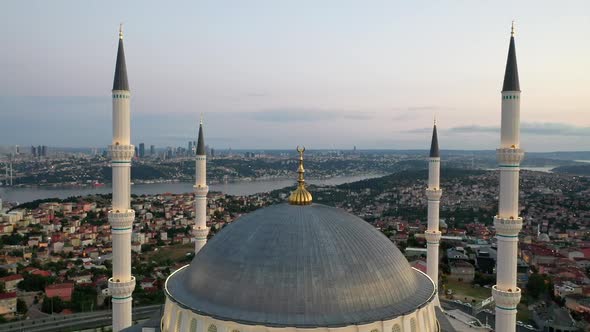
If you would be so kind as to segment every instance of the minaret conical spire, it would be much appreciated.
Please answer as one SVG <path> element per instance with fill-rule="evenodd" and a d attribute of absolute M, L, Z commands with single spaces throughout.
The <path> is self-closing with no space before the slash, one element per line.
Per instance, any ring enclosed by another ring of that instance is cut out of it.
<path fill-rule="evenodd" d="M 438 141 L 437 134 L 436 120 L 433 127 L 432 142 L 431 140 L 430 155 L 428 156 L 433 157 L 440 157 Z"/>
<path fill-rule="evenodd" d="M 502 91 L 520 91 L 519 79 L 516 56 L 514 34 L 514 21 L 511 28 L 511 34 L 508 55 L 506 65 L 504 78 Z"/>
<path fill-rule="evenodd" d="M 123 44 L 123 40 L 122 23 L 119 29 L 119 40 L 115 72 L 113 86 L 113 90 L 122 90 L 129 91 L 129 87 L 126 66 L 124 48 Z"/>
<path fill-rule="evenodd" d="M 203 129 L 203 123 L 202 118 L 201 118 L 199 126 L 198 138 L 196 150 L 196 154 L 199 155 L 206 155 L 206 151 L 205 147 Z"/>

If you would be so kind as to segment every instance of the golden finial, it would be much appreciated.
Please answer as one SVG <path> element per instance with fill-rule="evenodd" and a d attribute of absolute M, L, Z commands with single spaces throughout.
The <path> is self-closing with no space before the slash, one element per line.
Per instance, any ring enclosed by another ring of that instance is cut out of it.
<path fill-rule="evenodd" d="M 119 39 L 121 39 L 122 41 L 123 37 L 123 23 L 120 23 L 119 32 Z"/>
<path fill-rule="evenodd" d="M 303 155 L 306 147 L 299 148 L 301 147 L 297 146 L 297 151 L 299 155 L 298 180 L 297 179 L 298 184 L 297 188 L 292 192 L 289 198 L 289 203 L 292 205 L 308 205 L 312 203 L 312 196 L 309 192 L 305 187 L 304 173 L 305 173 L 303 162 Z"/>
<path fill-rule="evenodd" d="M 200 125 L 204 124 L 203 123 L 203 113 L 201 113 L 200 116 Z"/>
<path fill-rule="evenodd" d="M 434 114 L 434 119 L 433 123 L 434 121 L 434 126 L 436 126 L 437 119 L 436 118 L 436 114 Z"/>
<path fill-rule="evenodd" d="M 516 21 L 512 20 L 511 31 L 511 36 L 514 37 L 515 33 L 515 28 L 514 24 L 515 22 Z"/>

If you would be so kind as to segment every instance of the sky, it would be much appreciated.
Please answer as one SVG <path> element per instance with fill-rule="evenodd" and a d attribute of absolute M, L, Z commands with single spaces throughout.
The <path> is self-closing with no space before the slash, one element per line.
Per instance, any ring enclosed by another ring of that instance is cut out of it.
<path fill-rule="evenodd" d="M 427 149 L 434 116 L 438 122 L 440 149 L 494 149 L 499 145 L 500 96 L 512 20 L 516 20 L 516 44 L 521 90 L 522 147 L 527 151 L 590 150 L 590 1 L 357 1 L 335 0 L 259 1 L 56 1 L 5 1 L 0 16 L 0 145 L 40 145 L 71 147 L 106 147 L 111 141 L 111 94 L 119 25 L 123 21 L 126 60 L 132 96 L 132 143 L 163 146 L 185 146 L 188 139 L 195 139 L 200 113 L 204 115 L 206 143 L 219 149 L 281 149 L 304 145 L 312 149 L 351 149 Z"/>

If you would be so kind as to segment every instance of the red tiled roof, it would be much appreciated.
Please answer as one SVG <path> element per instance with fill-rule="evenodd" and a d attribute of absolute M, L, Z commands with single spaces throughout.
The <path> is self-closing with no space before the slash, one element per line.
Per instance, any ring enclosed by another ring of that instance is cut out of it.
<path fill-rule="evenodd" d="M 18 274 L 14 274 L 16 275 L 11 275 L 4 277 L 0 278 L 0 282 L 14 281 L 15 280 L 23 279 L 22 275 Z"/>
<path fill-rule="evenodd" d="M 16 292 L 9 292 L 7 293 L 0 293 L 0 300 L 7 299 L 16 298 L 17 295 Z"/>
<path fill-rule="evenodd" d="M 74 288 L 74 284 L 70 283 L 62 283 L 60 284 L 53 284 L 46 286 L 46 290 L 49 289 L 53 290 L 58 289 L 65 289 Z"/>

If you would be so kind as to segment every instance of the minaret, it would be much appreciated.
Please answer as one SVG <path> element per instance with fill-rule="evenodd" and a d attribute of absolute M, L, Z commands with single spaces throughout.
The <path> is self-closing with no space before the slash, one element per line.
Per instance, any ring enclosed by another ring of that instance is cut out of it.
<path fill-rule="evenodd" d="M 206 154 L 203 133 L 203 124 L 202 118 L 199 125 L 198 140 L 196 147 L 195 166 L 195 185 L 193 186 L 195 195 L 195 223 L 194 227 L 195 245 L 195 255 L 199 252 L 207 242 L 207 237 L 209 230 L 206 225 L 206 214 L 208 187 L 206 181 Z"/>
<path fill-rule="evenodd" d="M 436 121 L 434 124 L 430 152 L 429 156 L 428 177 L 428 187 L 425 189 L 428 205 L 427 219 L 428 223 L 427 229 L 425 232 L 425 237 L 427 241 L 427 274 L 434 282 L 438 289 L 439 244 L 441 235 L 439 228 L 439 208 L 442 191 L 440 187 L 440 157 L 437 134 Z"/>
<path fill-rule="evenodd" d="M 127 76 L 123 43 L 123 33 L 120 27 L 118 49 L 112 94 L 113 140 L 109 148 L 112 161 L 112 185 L 113 189 L 112 202 L 112 209 L 108 214 L 108 218 L 111 225 L 113 262 L 112 260 L 113 276 L 108 280 L 109 289 L 112 299 L 112 315 L 113 331 L 117 332 L 132 325 L 132 295 L 135 285 L 135 279 L 131 274 L 131 239 L 132 227 L 135 216 L 134 210 L 130 208 L 130 174 L 131 160 L 134 154 L 134 146 L 130 144 L 130 94 Z"/>
<path fill-rule="evenodd" d="M 497 254 L 497 282 L 491 291 L 496 304 L 496 320 L 495 327 L 496 331 L 508 332 L 516 330 L 516 308 L 521 296 L 521 291 L 517 286 L 517 261 L 518 235 L 522 227 L 523 220 L 519 215 L 518 201 L 519 197 L 519 167 L 525 153 L 520 148 L 519 130 L 520 124 L 520 90 L 515 49 L 514 32 L 514 22 L 512 28 L 508 55 L 502 91 L 501 110 L 501 144 L 497 151 L 500 173 L 499 213 L 494 218 L 494 223 L 498 245 Z"/>

